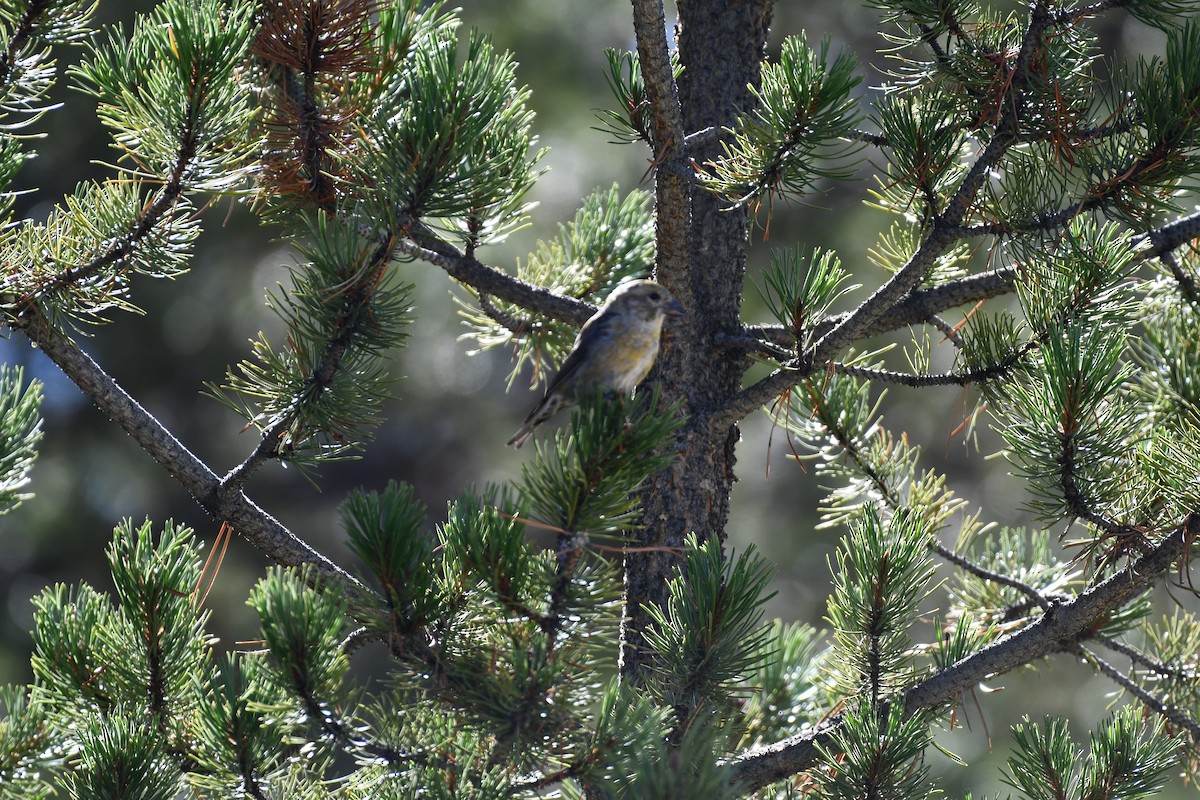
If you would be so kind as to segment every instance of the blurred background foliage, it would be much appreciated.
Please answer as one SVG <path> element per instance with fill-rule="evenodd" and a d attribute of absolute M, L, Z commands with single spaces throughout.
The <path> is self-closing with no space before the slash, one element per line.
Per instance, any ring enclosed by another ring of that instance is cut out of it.
<path fill-rule="evenodd" d="M 410 482 L 437 522 L 463 486 L 516 478 L 524 455 L 503 445 L 537 396 L 520 380 L 506 393 L 505 376 L 513 347 L 470 356 L 451 281 L 433 265 L 412 262 L 394 267 L 415 287 L 415 319 L 408 347 L 393 354 L 394 399 L 385 410 L 386 421 L 361 459 L 323 467 L 313 482 L 274 463 L 253 476 L 247 492 L 295 531 L 340 564 L 354 564 L 335 510 L 352 488 L 381 489 L 391 480 Z M 118 315 L 85 342 L 85 349 L 219 474 L 241 461 L 258 440 L 231 411 L 201 393 L 204 381 L 220 382 L 228 365 L 245 357 L 257 332 L 275 333 L 279 322 L 263 305 L 264 290 L 284 281 L 296 252 L 237 200 L 222 200 L 205 209 L 192 271 L 171 282 L 138 280 L 133 291 L 146 315 Z M 45 381 L 45 437 L 30 489 L 38 496 L 0 523 L 0 682 L 29 682 L 31 597 L 48 583 L 85 581 L 109 589 L 103 552 L 114 526 L 125 518 L 180 521 L 211 542 L 219 529 L 182 490 L 21 337 L 0 340 L 0 358 Z M 605 79 L 605 48 L 634 48 L 627 0 L 463 0 L 463 24 L 490 33 L 497 48 L 516 54 L 518 81 L 530 87 L 540 145 L 551 148 L 541 165 L 549 170 L 529 195 L 537 204 L 530 226 L 480 253 L 481 261 L 512 270 L 575 213 L 582 198 L 598 187 L 649 188 L 647 149 L 610 142 L 596 113 L 612 105 Z M 743 423 L 729 544 L 740 551 L 752 543 L 777 566 L 767 615 L 822 625 L 837 530 L 816 530 L 821 492 L 815 477 L 793 458 L 786 434 L 760 413 Z M 999 449 L 999 439 L 983 430 L 967 434 L 963 416 L 975 403 L 958 388 L 910 389 L 892 388 L 884 407 L 889 426 L 923 445 L 928 464 L 946 472 L 955 491 L 1008 526 L 1025 523 L 1028 496 L 1003 459 L 981 459 Z M 867 252 L 890 218 L 868 207 L 870 165 L 863 163 L 860 180 L 829 185 L 802 204 L 777 204 L 758 215 L 748 277 L 759 285 L 772 248 L 794 245 L 834 249 L 859 283 L 875 286 L 881 279 Z M 40 219 L 81 180 L 108 177 L 113 152 L 95 114 L 95 102 L 60 79 L 54 98 L 64 104 L 35 123 L 37 155 L 17 178 L 16 216 Z M 774 56 L 784 35 L 802 31 L 859 55 L 864 102 L 886 78 L 878 11 L 853 2 L 797 3 L 778 2 L 770 47 Z M 940 740 L 973 766 L 964 770 L 948 758 L 933 767 L 949 796 L 999 792 L 997 769 L 976 769 L 989 758 L 1002 763 L 1010 719 L 1005 704 L 980 694 L 964 701 L 958 723 L 968 735 L 944 733 Z M 258 623 L 245 598 L 268 564 L 257 551 L 235 539 L 208 602 L 215 609 L 210 631 L 228 645 L 252 635 Z M 1004 676 L 1005 692 L 1037 692 L 1042 712 L 1075 718 L 1080 732 L 1105 715 L 1112 685 L 1068 668 L 1041 682 L 1035 669 Z M 1161 34 L 1121 13 L 1096 20 L 1104 52 L 1115 62 L 1161 47 Z M 96 23 L 125 24 L 154 3 L 139 0 L 102 0 Z M 767 321 L 760 294 L 750 287 L 742 315 L 747 322 Z M 949 367 L 954 353 L 948 343 L 934 349 L 933 371 Z M 67 47 L 60 54 L 59 75 L 80 53 Z"/>

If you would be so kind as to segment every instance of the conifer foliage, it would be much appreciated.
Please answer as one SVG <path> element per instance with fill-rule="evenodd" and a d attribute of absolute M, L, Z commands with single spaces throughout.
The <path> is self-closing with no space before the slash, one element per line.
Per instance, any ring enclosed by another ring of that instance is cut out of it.
<path fill-rule="evenodd" d="M 107 553 L 113 590 L 56 583 L 34 598 L 32 685 L 0 687 L 0 798 L 254 797 L 921 798 L 937 793 L 925 754 L 983 680 L 1024 668 L 1103 675 L 1125 698 L 1080 746 L 1078 725 L 1028 709 L 1000 778 L 1022 797 L 1052 800 L 1152 797 L 1176 774 L 1198 780 L 1200 624 L 1183 604 L 1156 620 L 1151 595 L 1187 570 L 1200 524 L 1200 217 L 1194 207 L 1200 166 L 1200 6 L 1187 0 L 1032 0 L 1020 7 L 980 0 L 875 0 L 891 71 L 879 87 L 854 57 L 811 32 L 787 31 L 776 58 L 763 60 L 771 3 L 681 0 L 674 47 L 660 0 L 632 0 L 633 52 L 607 53 L 614 106 L 600 115 L 615 144 L 648 148 L 654 191 L 603 189 L 581 199 L 575 218 L 512 270 L 488 263 L 489 247 L 528 221 L 541 151 L 515 60 L 440 4 L 406 0 L 165 0 L 127 29 L 93 31 L 90 0 L 0 0 L 0 191 L 31 157 L 51 86 L 61 77 L 94 98 L 117 153 L 108 179 L 81 183 L 40 221 L 13 218 L 11 194 L 0 194 L 3 326 L 44 354 L 208 512 L 275 561 L 247 599 L 262 623 L 257 641 L 233 646 L 212 639 L 202 595 L 203 550 L 191 531 L 168 520 L 118 525 Z M 416 258 L 444 270 L 478 348 L 518 345 L 512 370 L 543 378 L 569 350 L 576 329 L 623 279 L 655 276 L 686 308 L 647 384 L 631 398 L 587 397 L 509 482 L 461 492 L 434 522 L 406 483 L 349 493 L 340 518 L 354 564 L 336 564 L 247 495 L 247 480 L 267 462 L 332 469 L 367 445 L 390 390 L 386 353 L 404 345 L 415 312 L 394 264 Z M 118 313 L 138 310 L 133 277 L 172 278 L 191 268 L 204 206 L 216 195 L 242 200 L 299 254 L 290 282 L 265 297 L 286 335 L 262 336 L 206 390 L 258 432 L 244 459 L 222 475 L 195 455 L 78 345 Z M 825 629 L 763 619 L 773 565 L 758 552 L 727 547 L 739 420 L 766 411 L 829 493 L 820 513 L 843 537 L 832 559 Z M 996 524 L 1005 514 L 954 494 L 911 438 L 886 424 L 884 386 L 970 388 L 976 425 L 994 429 L 1040 523 L 1020 530 Z M 870 171 L 865 197 L 884 221 L 870 255 L 883 276 L 873 285 L 829 249 L 779 248 L 758 280 L 770 320 L 740 320 L 747 252 L 770 205 Z M 24 503 L 40 437 L 41 386 L 7 365 L 0 369 L 0 514 Z M 1166 46 L 1129 64 L 1105 64 L 1095 24 L 1116 14 L 1161 31 Z M 386 653 L 386 673 L 364 684 L 351 667 L 365 649 Z M 929 331 L 955 345 L 955 366 L 934 372 Z M 908 328 L 917 331 L 899 359 L 873 337 Z"/>

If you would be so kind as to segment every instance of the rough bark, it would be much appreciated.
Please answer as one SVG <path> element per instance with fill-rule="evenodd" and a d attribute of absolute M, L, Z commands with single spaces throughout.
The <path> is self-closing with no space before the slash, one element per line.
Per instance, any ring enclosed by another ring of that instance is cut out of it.
<path fill-rule="evenodd" d="M 658 236 L 658 277 L 683 302 L 688 314 L 670 330 L 653 377 L 662 386 L 666 401 L 683 400 L 685 412 L 694 420 L 701 421 L 737 393 L 748 362 L 746 354 L 717 347 L 717 337 L 741 332 L 739 317 L 747 243 L 747 213 L 743 210 L 729 211 L 722 202 L 685 179 L 692 163 L 702 164 L 720 153 L 720 138 L 699 136 L 693 149 L 686 149 L 676 134 L 671 141 L 655 141 Z M 641 635 L 648 621 L 646 606 L 664 601 L 666 582 L 679 557 L 668 548 L 679 548 L 692 530 L 703 541 L 714 535 L 723 537 L 734 476 L 735 446 L 739 433 L 734 423 L 717 430 L 695 423 L 685 428 L 678 445 L 679 455 L 672 468 L 654 477 L 642 493 L 644 528 L 639 532 L 640 544 L 661 547 L 665 550 L 630 554 L 625 560 L 625 616 L 622 627 L 622 675 L 637 682 L 646 667 Z M 729 4 L 723 0 L 691 0 L 679 3 L 678 48 L 685 70 L 677 85 L 684 133 L 732 124 L 738 112 L 751 108 L 754 99 L 747 87 L 757 84 L 771 15 L 771 4 L 762 0 Z M 639 51 L 651 101 L 651 77 L 639 29 Z"/>

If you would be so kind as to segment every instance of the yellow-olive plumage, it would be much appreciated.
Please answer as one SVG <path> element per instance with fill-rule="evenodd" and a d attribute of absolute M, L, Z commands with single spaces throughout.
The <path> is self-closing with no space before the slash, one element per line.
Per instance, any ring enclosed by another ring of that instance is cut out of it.
<path fill-rule="evenodd" d="M 663 322 L 667 315 L 680 316 L 684 310 L 665 288 L 650 280 L 639 280 L 623 284 L 614 291 L 603 306 L 584 324 L 560 370 L 549 384 L 543 398 L 533 409 L 507 444 L 520 447 L 540 424 L 558 412 L 574 405 L 589 392 L 600 389 L 628 392 L 638 385 L 649 371 L 657 356 Z"/>

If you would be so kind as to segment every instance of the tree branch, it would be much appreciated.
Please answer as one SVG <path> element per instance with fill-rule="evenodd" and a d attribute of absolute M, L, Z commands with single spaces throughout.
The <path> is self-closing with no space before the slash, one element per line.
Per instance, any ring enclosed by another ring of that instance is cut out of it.
<path fill-rule="evenodd" d="M 490 294 L 479 292 L 478 299 L 480 308 L 486 316 L 509 331 L 515 339 L 523 338 L 528 332 L 532 325 L 532 321 L 523 317 L 519 318 L 502 310 L 496 306 Z"/>
<path fill-rule="evenodd" d="M 1164 702 L 1145 690 L 1132 679 L 1091 651 L 1078 644 L 1072 651 L 1083 659 L 1091 662 L 1096 666 L 1097 670 L 1129 692 L 1148 708 L 1189 733 L 1194 743 L 1200 743 L 1200 725 L 1179 709 Z"/>
<path fill-rule="evenodd" d="M 441 268 L 451 277 L 483 294 L 491 295 L 560 321 L 579 327 L 596 312 L 596 307 L 583 301 L 560 295 L 521 280 L 460 253 L 450 245 L 443 242 L 434 249 L 431 242 L 418 243 L 411 239 L 396 239 L 395 251 L 422 259 Z"/>
<path fill-rule="evenodd" d="M 862 329 L 855 341 L 923 322 L 948 309 L 1010 293 L 1015 290 L 1016 271 L 1010 267 L 983 274 L 954 280 L 933 288 L 911 292 Z M 817 368 L 811 370 L 789 369 L 780 370 L 736 395 L 726 406 L 710 415 L 707 423 L 714 428 L 733 424 L 777 397 Z M 1153 244 L 1136 255 L 1137 261 L 1161 256 L 1200 236 L 1200 212 L 1180 219 L 1143 235 Z M 743 333 L 783 348 L 795 348 L 795 338 L 791 331 L 779 325 L 746 326 Z M 855 310 L 821 322 L 814 330 L 813 337 L 820 338 L 846 324 Z"/>
<path fill-rule="evenodd" d="M 931 549 L 940 556 L 980 579 L 995 583 L 1015 589 L 1029 598 L 1032 602 L 1047 612 L 1051 609 L 1053 602 L 1057 602 L 1059 598 L 1051 599 L 1045 596 L 1031 586 L 1006 575 L 989 570 L 958 554 L 938 542 L 934 541 L 931 545 Z"/>
<path fill-rule="evenodd" d="M 632 0 L 633 22 L 639 59 L 647 101 L 650 107 L 654 157 L 653 166 L 668 165 L 669 169 L 659 169 L 655 181 L 656 238 L 656 276 L 686 308 L 691 308 L 690 291 L 685 282 L 689 260 L 687 241 L 690 182 L 677 167 L 686 167 L 687 138 L 684 133 L 683 114 L 678 87 L 675 81 L 666 34 L 665 15 L 662 0 Z M 703 140 L 698 137 L 692 140 L 693 147 Z"/>
<path fill-rule="evenodd" d="M 1186 243 L 1200 237 L 1200 212 L 1183 217 L 1159 228 L 1147 232 L 1143 238 L 1149 239 L 1151 246 L 1139 252 L 1134 259 L 1139 261 L 1159 257 L 1166 253 L 1174 250 Z"/>
<path fill-rule="evenodd" d="M 939 312 L 968 303 L 973 303 L 1012 292 L 1015 288 L 1016 272 L 1011 267 L 988 273 L 954 280 L 933 288 L 910 293 L 864 329 L 861 338 L 865 338 L 923 322 Z M 781 395 L 806 377 L 829 366 L 825 364 L 808 365 L 798 360 L 782 367 L 774 373 L 736 394 L 722 407 L 703 418 L 697 418 L 696 423 L 707 425 L 712 430 L 719 430 L 735 423 Z M 782 326 L 746 326 L 743 333 L 785 349 L 795 347 L 795 338 L 792 332 Z M 812 332 L 814 337 L 824 336 L 848 320 L 850 313 L 821 321 Z"/>
<path fill-rule="evenodd" d="M 637 44 L 637 53 L 645 87 L 646 99 L 652 113 L 652 133 L 656 161 L 664 160 L 668 150 L 674 149 L 676 158 L 681 153 L 687 138 L 683 133 L 682 112 L 677 86 L 674 80 L 669 48 L 666 39 L 666 23 L 662 0 L 632 0 L 633 20 Z M 695 141 L 706 132 L 698 130 Z"/>
<path fill-rule="evenodd" d="M 1005 222 L 988 222 L 960 228 L 958 232 L 962 238 L 981 236 L 1003 236 L 1023 232 L 1048 231 L 1062 227 L 1081 214 L 1089 211 L 1104 208 L 1109 197 L 1089 197 L 1064 208 L 1046 212 L 1025 220 Z"/>
<path fill-rule="evenodd" d="M 1064 645 L 1089 636 L 1096 621 L 1146 591 L 1185 552 L 1185 543 L 1200 527 L 1199 512 L 1194 514 L 1147 554 L 1072 600 L 1055 606 L 1023 628 L 1004 637 L 985 649 L 962 660 L 908 689 L 901 698 L 907 714 L 945 705 L 990 677 L 1002 674 L 1064 649 Z M 843 725 L 840 713 L 815 730 L 746 753 L 732 761 L 733 780 L 745 791 L 754 791 L 807 769 L 815 763 L 821 747 L 832 747 L 834 733 Z"/>
<path fill-rule="evenodd" d="M 797 360 L 785 364 L 765 378 L 733 395 L 723 407 L 705 416 L 698 416 L 693 419 L 692 426 L 704 426 L 713 432 L 726 429 L 750 414 L 779 397 L 816 371 L 812 367 Z"/>
<path fill-rule="evenodd" d="M 1058 472 L 1058 482 L 1065 504 L 1067 514 L 1091 523 L 1110 537 L 1118 540 L 1117 544 L 1105 558 L 1131 550 L 1144 554 L 1148 548 L 1142 530 L 1136 527 L 1120 523 L 1096 511 L 1091 500 L 1080 487 L 1077 480 L 1077 455 L 1081 451 L 1075 432 L 1058 433 L 1060 446 L 1057 460 Z M 1060 425 L 1072 431 L 1078 430 L 1078 421 L 1073 413 L 1063 412 Z"/>
<path fill-rule="evenodd" d="M 1032 60 L 1044 32 L 1051 22 L 1047 10 L 1047 0 L 1036 0 L 1030 11 L 1030 19 L 1014 64 L 1012 78 L 1004 93 L 1012 97 L 1017 110 L 1002 120 L 993 136 L 975 161 L 941 214 L 933 222 L 931 231 L 908 262 L 845 319 L 817 341 L 807 359 L 808 363 L 819 365 L 831 361 L 836 353 L 865 335 L 865 331 L 914 288 L 928 272 L 937 257 L 959 238 L 957 231 L 991 171 L 1016 140 L 1019 129 L 1020 110 L 1023 106 L 1023 92 Z"/>
<path fill-rule="evenodd" d="M 1159 256 L 1159 260 L 1169 269 L 1177 284 L 1181 295 L 1187 302 L 1194 303 L 1200 301 L 1200 296 L 1198 292 L 1195 278 L 1185 271 L 1172 251 L 1166 251 Z"/>
<path fill-rule="evenodd" d="M 321 577 L 331 579 L 342 586 L 353 603 L 369 592 L 358 581 L 294 534 L 239 490 L 224 491 L 217 475 L 188 449 L 93 360 L 72 341 L 54 330 L 40 317 L 29 315 L 16 324 L 93 402 L 128 434 L 158 463 L 185 488 L 214 519 L 228 523 L 256 548 L 279 564 L 286 566 L 313 565 Z"/>
<path fill-rule="evenodd" d="M 922 323 L 944 310 L 1010 293 L 1016 289 L 1016 271 L 1010 267 L 987 273 L 954 280 L 933 288 L 911 292 L 868 324 L 856 329 L 860 333 L 847 344 L 907 326 Z M 801 361 L 789 367 L 783 368 L 737 394 L 722 408 L 709 415 L 705 421 L 713 430 L 733 424 L 752 413 L 825 365 L 815 362 L 809 367 L 801 367 Z M 1200 236 L 1200 212 L 1179 219 L 1142 235 L 1152 245 L 1138 252 L 1135 262 L 1162 256 Z M 786 349 L 795 348 L 795 337 L 791 331 L 780 325 L 745 326 L 744 334 Z M 848 324 L 852 315 L 858 315 L 865 304 L 858 309 L 823 321 L 813 330 L 813 337 L 820 339 Z"/>
<path fill-rule="evenodd" d="M 936 314 L 932 314 L 927 318 L 926 322 L 941 332 L 947 341 L 951 342 L 955 347 L 961 349 L 964 345 L 964 341 L 956 328 Z"/>
<path fill-rule="evenodd" d="M 727 131 L 723 128 L 714 126 L 710 126 L 687 135 L 684 140 L 685 148 L 689 149 L 702 146 L 710 142 L 719 140 Z"/>
<path fill-rule="evenodd" d="M 1100 0 L 1087 5 L 1064 9 L 1052 15 L 1052 21 L 1059 24 L 1072 24 L 1087 16 L 1092 16 L 1111 9 L 1123 7 L 1129 4 L 1129 0 Z"/>
<path fill-rule="evenodd" d="M 302 691 L 298 691 L 297 695 L 309 716 L 318 720 L 321 727 L 327 734 L 350 752 L 358 751 L 387 763 L 395 772 L 403 767 L 428 765 L 432 763 L 443 763 L 442 758 L 432 759 L 424 753 L 404 751 L 367 736 L 363 727 L 349 725 L 338 716 L 333 707 Z"/>
<path fill-rule="evenodd" d="M 866 337 L 872 327 L 918 285 L 940 255 L 959 238 L 958 227 L 989 171 L 1012 144 L 1011 138 L 996 134 L 976 161 L 942 214 L 934 222 L 932 230 L 906 264 L 852 312 L 843 318 L 827 333 L 820 337 L 811 350 L 808 359 L 810 363 L 820 364 L 830 361 L 835 354 L 853 342 Z"/>
<path fill-rule="evenodd" d="M 886 136 L 882 134 L 861 130 L 854 130 L 851 135 L 854 139 L 878 147 L 883 148 L 892 147 Z"/>
<path fill-rule="evenodd" d="M 1096 635 L 1091 639 L 1104 646 L 1131 659 L 1135 663 L 1160 676 L 1170 678 L 1177 681 L 1191 681 L 1195 678 L 1183 670 L 1148 656 L 1127 644 L 1103 635 Z"/>
<path fill-rule="evenodd" d="M 836 372 L 873 381 L 900 384 L 911 387 L 922 387 L 952 385 L 965 386 L 986 381 L 1002 376 L 1014 367 L 1025 353 L 1034 347 L 1032 343 L 1028 343 L 1012 353 L 1001 362 L 974 368 L 958 373 L 954 372 L 918 375 L 891 370 L 870 368 L 834 362 L 830 367 Z"/>
<path fill-rule="evenodd" d="M 155 225 L 182 199 L 187 188 L 185 180 L 196 154 L 200 134 L 199 106 L 195 98 L 189 98 L 185 116 L 186 123 L 180 133 L 174 164 L 153 202 L 148 203 L 131 222 L 124 234 L 114 237 L 106 250 L 88 263 L 70 267 L 55 275 L 45 284 L 37 288 L 30 296 L 20 298 L 19 306 L 22 313 L 40 314 L 33 306 L 58 292 L 82 284 L 86 285 L 95 275 L 128 259 L 133 255 L 140 242 L 153 232 Z"/>
<path fill-rule="evenodd" d="M 911 325 L 922 324 L 941 312 L 970 303 L 976 303 L 1015 291 L 1016 271 L 1010 267 L 985 273 L 952 280 L 932 288 L 913 291 L 897 303 L 869 327 L 863 338 L 890 332 Z M 795 338 L 791 330 L 779 325 L 746 326 L 744 333 L 767 341 L 782 348 L 795 348 Z M 847 319 L 849 312 L 820 321 L 813 330 L 812 336 L 819 338 Z"/>

